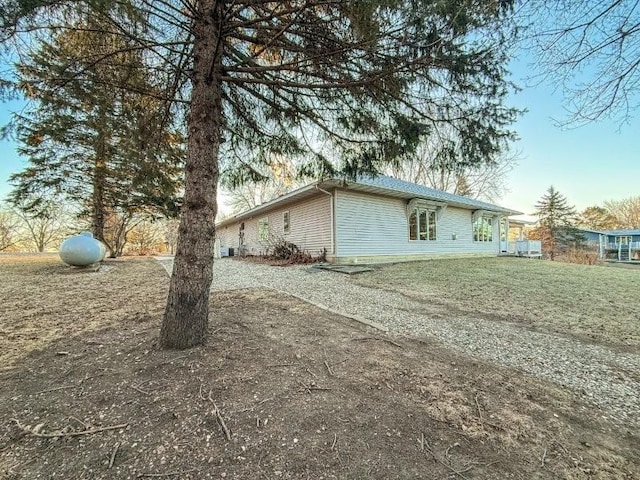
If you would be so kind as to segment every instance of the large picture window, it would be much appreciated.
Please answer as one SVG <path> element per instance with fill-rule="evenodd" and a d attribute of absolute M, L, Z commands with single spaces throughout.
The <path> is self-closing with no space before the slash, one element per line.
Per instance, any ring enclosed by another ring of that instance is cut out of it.
<path fill-rule="evenodd" d="M 492 218 L 480 217 L 473 224 L 473 240 L 476 241 L 491 242 L 492 240 L 493 227 L 492 222 Z"/>
<path fill-rule="evenodd" d="M 436 212 L 418 208 L 416 208 L 411 213 L 409 217 L 409 240 L 428 241 L 436 240 L 437 229 L 436 220 Z"/>

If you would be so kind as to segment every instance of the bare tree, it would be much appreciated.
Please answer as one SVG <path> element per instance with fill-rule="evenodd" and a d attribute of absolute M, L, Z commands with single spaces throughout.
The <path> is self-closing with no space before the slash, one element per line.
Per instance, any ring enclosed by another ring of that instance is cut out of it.
<path fill-rule="evenodd" d="M 0 252 L 15 248 L 20 244 L 21 238 L 20 232 L 21 224 L 20 218 L 11 209 L 3 208 L 0 211 Z"/>
<path fill-rule="evenodd" d="M 176 250 L 178 234 L 179 223 L 179 219 L 171 219 L 163 221 L 164 227 L 164 241 L 167 247 L 168 252 L 170 255 L 174 255 Z"/>
<path fill-rule="evenodd" d="M 519 11 L 526 26 L 527 43 L 537 57 L 538 65 L 546 77 L 563 89 L 571 116 L 567 123 L 577 125 L 608 116 L 617 116 L 626 121 L 640 104 L 640 3 L 636 0 L 547 0 L 522 2 Z"/>
<path fill-rule="evenodd" d="M 233 213 L 238 213 L 255 207 L 295 189 L 303 185 L 304 181 L 296 177 L 296 167 L 293 161 L 287 158 L 283 157 L 269 163 L 269 165 L 263 166 L 260 173 L 261 179 L 254 181 L 249 181 L 235 187 L 228 188 L 228 194 L 230 199 L 229 203 Z"/>
<path fill-rule="evenodd" d="M 142 255 L 149 255 L 157 253 L 164 249 L 164 232 L 165 226 L 162 221 L 153 221 L 146 219 L 134 226 L 129 232 L 127 236 L 128 246 L 126 250 L 127 254 Z"/>
<path fill-rule="evenodd" d="M 390 166 L 386 169 L 386 173 L 400 179 L 456 194 L 493 202 L 508 192 L 506 178 L 510 171 L 517 165 L 518 154 L 507 152 L 496 155 L 495 159 L 480 165 L 461 166 L 458 161 L 443 161 L 442 156 L 438 154 L 439 146 L 427 143 L 422 143 L 413 154 L 409 155 L 396 165 Z"/>
<path fill-rule="evenodd" d="M 40 253 L 51 247 L 57 246 L 70 231 L 70 217 L 65 210 L 65 204 L 59 201 L 52 200 L 41 201 L 37 211 L 32 210 L 23 204 L 18 204 L 14 206 L 14 212 L 21 219 L 26 232 L 25 239 L 25 246 Z"/>
<path fill-rule="evenodd" d="M 604 208 L 599 206 L 589 206 L 580 213 L 578 225 L 583 228 L 598 230 L 607 230 L 616 228 L 619 222 L 615 215 L 612 214 Z"/>
<path fill-rule="evenodd" d="M 614 200 L 604 202 L 604 207 L 609 214 L 616 218 L 618 228 L 622 228 L 633 229 L 640 228 L 640 196 L 635 196 L 616 201 Z"/>

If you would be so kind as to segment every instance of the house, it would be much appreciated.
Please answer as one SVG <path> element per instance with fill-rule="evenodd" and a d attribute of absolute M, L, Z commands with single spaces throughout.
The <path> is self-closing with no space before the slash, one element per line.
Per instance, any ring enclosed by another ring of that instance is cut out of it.
<path fill-rule="evenodd" d="M 316 256 L 325 251 L 328 262 L 344 264 L 405 261 L 447 256 L 491 256 L 506 252 L 508 245 L 508 216 L 521 214 L 516 211 L 481 201 L 384 176 L 360 177 L 355 181 L 332 179 L 315 182 L 230 218 L 220 221 L 216 226 L 216 235 L 222 250 L 229 249 L 237 254 L 265 254 L 276 239 L 283 239 Z"/>
<path fill-rule="evenodd" d="M 628 229 L 606 230 L 601 231 L 585 229 L 580 229 L 581 232 L 586 242 L 598 249 L 600 259 L 611 259 L 621 261 L 640 261 L 640 229 Z"/>

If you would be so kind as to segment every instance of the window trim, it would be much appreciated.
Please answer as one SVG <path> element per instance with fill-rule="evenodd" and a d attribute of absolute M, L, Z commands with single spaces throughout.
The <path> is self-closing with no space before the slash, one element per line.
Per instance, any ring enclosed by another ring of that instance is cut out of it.
<path fill-rule="evenodd" d="M 472 221 L 472 238 L 473 242 L 493 243 L 494 232 L 493 231 L 494 227 L 493 216 L 480 215 L 475 221 Z M 490 228 L 488 229 L 489 235 L 484 234 L 482 239 L 479 235 L 477 237 L 476 233 L 480 233 L 482 225 L 475 226 L 480 222 L 483 224 L 487 223 Z"/>
<path fill-rule="evenodd" d="M 414 207 L 409 213 L 407 218 L 408 232 L 408 238 L 409 242 L 432 242 L 437 241 L 438 227 L 438 215 L 436 210 L 432 208 Z M 413 215 L 415 215 L 416 221 L 416 239 L 411 238 L 411 219 Z M 426 215 L 426 229 L 422 232 L 420 218 L 424 212 Z M 433 239 L 430 234 L 433 226 Z M 425 234 L 425 238 L 420 238 L 422 233 Z"/>
<path fill-rule="evenodd" d="M 618 245 L 628 245 L 630 244 L 632 240 L 632 236 L 626 235 L 622 235 L 620 236 L 615 236 L 615 244 Z M 624 239 L 626 241 L 621 241 Z"/>

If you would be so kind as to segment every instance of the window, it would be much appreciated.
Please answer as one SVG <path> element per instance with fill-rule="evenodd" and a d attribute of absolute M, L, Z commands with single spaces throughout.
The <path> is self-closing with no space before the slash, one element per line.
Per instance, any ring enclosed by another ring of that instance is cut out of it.
<path fill-rule="evenodd" d="M 289 234 L 290 232 L 290 213 L 291 212 L 287 211 L 283 213 L 283 228 L 284 234 Z"/>
<path fill-rule="evenodd" d="M 615 237 L 615 243 L 618 244 L 627 245 L 630 243 L 631 239 L 631 237 L 629 236 L 617 236 L 619 237 Z"/>
<path fill-rule="evenodd" d="M 436 240 L 436 212 L 424 209 L 416 208 L 411 213 L 409 217 L 409 240 L 431 241 Z"/>
<path fill-rule="evenodd" d="M 269 228 L 268 217 L 264 217 L 264 218 L 258 220 L 258 240 L 263 241 L 268 239 L 269 235 Z"/>
<path fill-rule="evenodd" d="M 492 222 L 492 218 L 484 217 L 479 217 L 473 224 L 473 240 L 475 241 L 492 242 L 492 233 L 493 229 Z"/>

